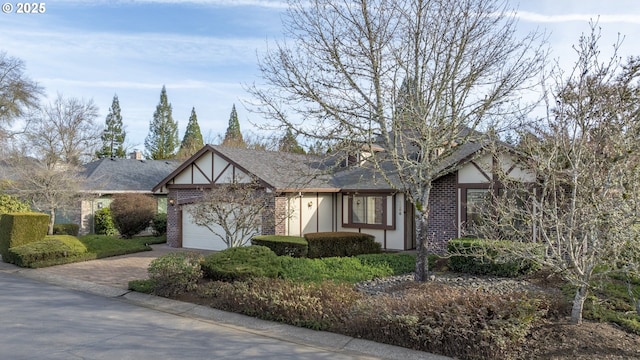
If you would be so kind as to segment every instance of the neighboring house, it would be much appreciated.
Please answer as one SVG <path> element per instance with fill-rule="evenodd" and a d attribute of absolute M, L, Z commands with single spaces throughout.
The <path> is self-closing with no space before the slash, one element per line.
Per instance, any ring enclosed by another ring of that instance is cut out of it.
<path fill-rule="evenodd" d="M 168 196 L 170 206 L 167 210 L 167 243 L 173 247 L 220 250 L 226 246 L 205 227 L 195 225 L 188 210 L 207 188 L 235 181 L 242 182 L 254 175 L 274 197 L 270 209 L 276 219 L 286 217 L 285 221 L 272 221 L 275 225 L 262 227 L 262 234 L 302 236 L 307 233 L 331 231 L 352 231 L 372 234 L 385 250 L 407 250 L 416 248 L 414 209 L 401 191 L 395 190 L 378 174 L 366 166 L 366 161 L 357 162 L 373 154 L 366 152 L 350 159 L 354 165 L 336 169 L 325 166 L 319 158 L 311 156 L 206 145 L 152 188 L 155 194 Z M 443 251 L 448 240 L 462 235 L 465 223 L 474 216 L 473 208 L 495 184 L 493 172 L 500 163 L 503 171 L 519 179 L 527 176 L 514 165 L 506 154 L 498 163 L 492 156 L 483 152 L 482 146 L 476 143 L 468 143 L 459 146 L 443 163 L 454 170 L 434 181 L 430 200 L 429 233 L 435 251 Z"/>
<path fill-rule="evenodd" d="M 95 212 L 110 205 L 113 194 L 125 194 L 138 193 L 152 195 L 157 199 L 158 213 L 165 213 L 167 206 L 166 194 L 154 194 L 151 190 L 154 186 L 179 166 L 181 161 L 173 160 L 144 160 L 139 152 L 134 152 L 128 159 L 114 158 L 105 158 L 86 164 L 84 174 L 87 178 L 84 190 L 86 194 L 85 200 L 81 201 L 79 217 L 80 234 L 94 233 L 94 216 Z"/>

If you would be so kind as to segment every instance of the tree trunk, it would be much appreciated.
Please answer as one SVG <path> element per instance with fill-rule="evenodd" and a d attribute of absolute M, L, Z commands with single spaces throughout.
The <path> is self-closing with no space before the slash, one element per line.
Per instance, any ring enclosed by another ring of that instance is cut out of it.
<path fill-rule="evenodd" d="M 582 324 L 582 316 L 584 304 L 588 291 L 587 285 L 582 285 L 578 287 L 578 288 L 574 297 L 572 309 L 571 314 L 571 323 L 576 324 Z"/>
<path fill-rule="evenodd" d="M 428 257 L 429 253 L 428 228 L 428 216 L 424 213 L 417 210 L 415 218 L 416 224 L 417 249 L 416 268 L 414 280 L 420 282 L 428 281 L 429 270 Z"/>
<path fill-rule="evenodd" d="M 55 222 L 55 209 L 51 209 L 50 212 L 50 216 L 48 228 L 48 235 L 53 235 L 53 230 Z"/>

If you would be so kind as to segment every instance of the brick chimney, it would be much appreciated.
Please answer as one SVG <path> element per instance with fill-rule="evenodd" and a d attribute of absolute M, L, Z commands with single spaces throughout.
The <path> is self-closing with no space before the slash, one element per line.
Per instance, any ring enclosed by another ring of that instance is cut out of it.
<path fill-rule="evenodd" d="M 137 150 L 135 150 L 131 153 L 130 154 L 130 158 L 136 160 L 141 160 L 143 159 L 142 154 L 142 152 Z"/>

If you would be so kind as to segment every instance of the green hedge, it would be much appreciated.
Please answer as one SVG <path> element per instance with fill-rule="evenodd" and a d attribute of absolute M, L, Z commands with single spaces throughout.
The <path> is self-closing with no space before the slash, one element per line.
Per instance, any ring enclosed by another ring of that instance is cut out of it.
<path fill-rule="evenodd" d="M 452 255 L 449 260 L 449 268 L 453 271 L 478 275 L 488 275 L 504 277 L 515 277 L 530 274 L 540 269 L 540 265 L 532 258 L 543 256 L 543 248 L 540 244 L 505 241 L 499 241 L 476 239 L 463 238 L 463 239 L 451 239 L 448 244 L 448 252 Z M 526 253 L 532 256 L 522 257 L 513 254 Z"/>
<path fill-rule="evenodd" d="M 308 252 L 307 256 L 310 258 L 333 257 L 355 256 L 360 254 L 381 253 L 381 245 L 375 241 L 375 237 L 369 234 L 352 232 L 321 232 L 317 233 L 308 233 L 303 236 L 308 243 Z"/>
<path fill-rule="evenodd" d="M 5 259 L 10 248 L 41 240 L 46 236 L 48 230 L 49 216 L 41 213 L 10 213 L 0 216 L 0 255 Z"/>
<path fill-rule="evenodd" d="M 38 265 L 42 263 L 56 262 L 57 259 L 64 258 L 76 258 L 86 253 L 87 249 L 84 244 L 75 237 L 68 235 L 53 235 L 41 240 L 9 248 L 6 258 L 3 256 L 4 261 L 22 267 L 39 267 Z"/>
<path fill-rule="evenodd" d="M 281 260 L 276 254 L 267 247 L 253 245 L 245 247 L 234 247 L 206 256 L 202 264 L 202 269 L 204 277 L 214 280 L 225 281 L 242 281 L 257 277 L 278 277 L 281 271 Z"/>
<path fill-rule="evenodd" d="M 253 245 L 264 246 L 269 248 L 279 256 L 306 257 L 308 252 L 308 243 L 303 237 L 291 236 L 265 235 L 259 235 L 261 236 L 256 236 L 251 239 L 251 244 Z"/>
<path fill-rule="evenodd" d="M 68 223 L 66 224 L 55 224 L 53 230 L 53 234 L 56 235 L 67 235 L 78 236 L 79 230 L 79 225 L 77 224 Z"/>

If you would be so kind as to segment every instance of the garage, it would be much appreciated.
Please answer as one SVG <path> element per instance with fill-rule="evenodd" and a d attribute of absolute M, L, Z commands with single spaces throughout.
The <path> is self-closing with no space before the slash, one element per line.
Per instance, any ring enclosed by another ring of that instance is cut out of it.
<path fill-rule="evenodd" d="M 212 250 L 223 250 L 227 248 L 226 244 L 220 238 L 207 228 L 203 226 L 196 225 L 189 210 L 190 207 L 195 205 L 185 205 L 182 210 L 182 246 L 185 248 Z M 221 227 L 217 226 L 216 232 L 223 234 L 224 232 Z"/>

